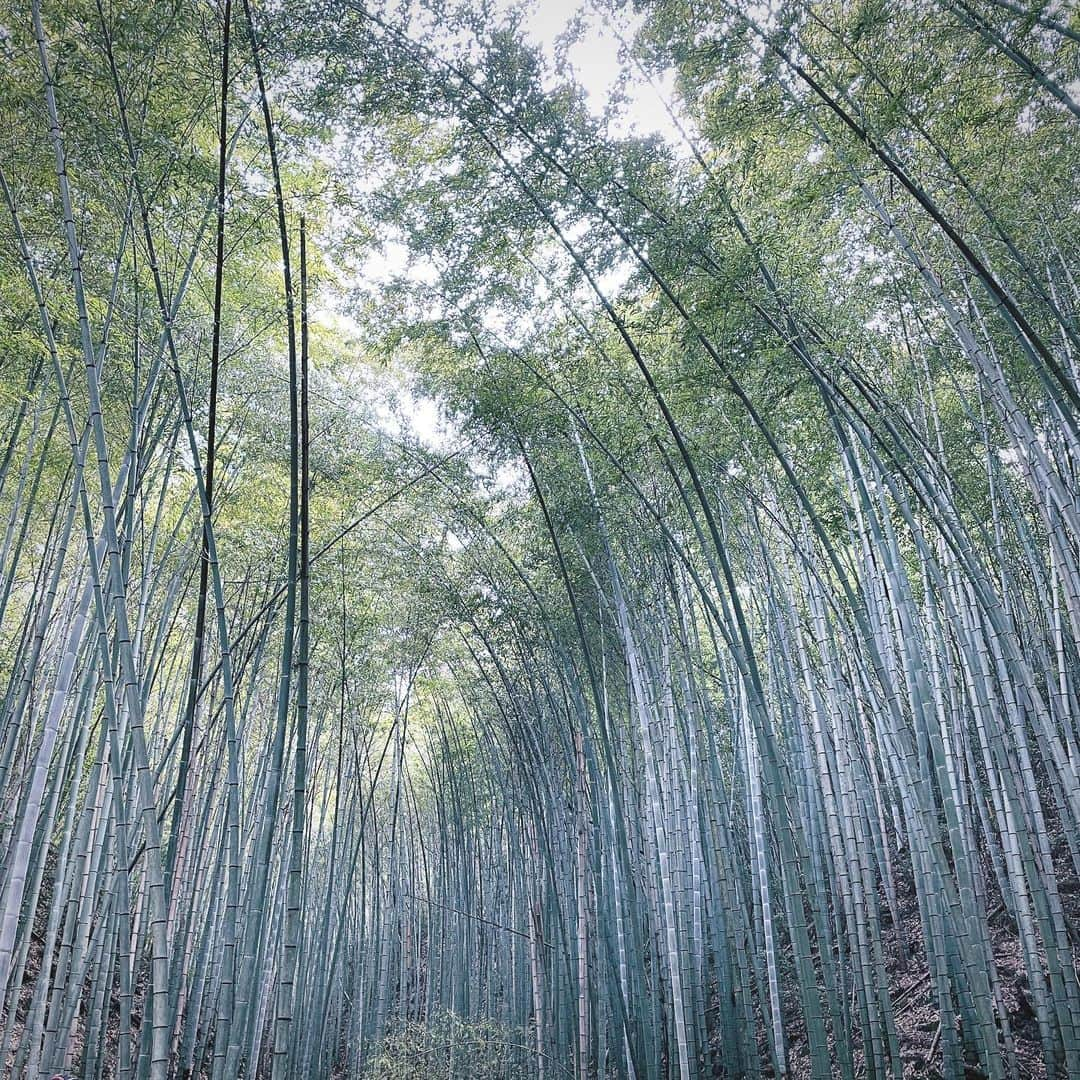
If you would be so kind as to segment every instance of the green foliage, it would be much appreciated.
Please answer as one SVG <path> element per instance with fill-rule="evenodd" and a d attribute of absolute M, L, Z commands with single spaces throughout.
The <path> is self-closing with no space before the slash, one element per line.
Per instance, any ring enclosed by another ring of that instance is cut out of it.
<path fill-rule="evenodd" d="M 523 1033 L 501 1026 L 493 1020 L 466 1020 L 451 1013 L 444 1013 L 421 1023 L 409 1023 L 400 1030 L 387 1035 L 368 1059 L 362 1074 L 363 1080 L 404 1080 L 422 1077 L 426 1080 L 524 1080 L 535 1075 L 535 1069 L 522 1060 L 520 1039 Z"/>

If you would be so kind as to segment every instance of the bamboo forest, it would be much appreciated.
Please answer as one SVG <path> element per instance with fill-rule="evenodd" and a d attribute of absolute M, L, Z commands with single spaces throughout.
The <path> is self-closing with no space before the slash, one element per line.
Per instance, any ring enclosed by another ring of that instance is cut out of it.
<path fill-rule="evenodd" d="M 697 1078 L 1080 1080 L 1080 4 L 1060 0 L 0 0 L 0 1076 L 20 1080 L 690 1080 Z"/>

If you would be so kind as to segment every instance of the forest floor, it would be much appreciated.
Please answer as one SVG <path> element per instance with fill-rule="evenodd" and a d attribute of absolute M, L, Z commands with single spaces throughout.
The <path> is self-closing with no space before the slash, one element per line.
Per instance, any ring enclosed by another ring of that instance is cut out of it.
<path fill-rule="evenodd" d="M 880 898 L 886 966 L 905 1078 L 941 1079 L 941 1036 L 939 1012 L 928 968 L 914 879 L 909 865 L 897 874 L 897 899 L 901 926 L 893 926 L 883 892 Z M 1013 1043 L 1018 1080 L 1044 1080 L 1047 1072 L 1035 1014 L 1028 996 L 1028 981 L 1017 928 L 1002 902 L 991 874 L 986 881 L 990 912 L 988 917 L 1001 997 Z M 1063 842 L 1054 851 L 1059 887 L 1076 958 L 1080 960 L 1080 883 Z M 788 1064 L 790 1076 L 802 1080 L 811 1076 L 809 1051 L 803 1026 L 791 1033 Z M 988 1074 L 971 1061 L 965 1066 L 965 1080 L 981 1080 Z M 784 997 L 795 1006 L 797 991 L 792 976 L 784 990 Z M 857 1050 L 855 1066 L 857 1076 L 863 1075 Z M 768 1048 L 763 1039 L 759 1047 L 767 1060 Z M 799 1010 L 793 1007 L 788 1015 L 798 1015 Z"/>

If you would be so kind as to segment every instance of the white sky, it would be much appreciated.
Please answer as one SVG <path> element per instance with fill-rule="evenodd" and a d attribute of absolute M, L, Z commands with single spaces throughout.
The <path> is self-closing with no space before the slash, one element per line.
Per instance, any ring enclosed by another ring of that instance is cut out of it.
<path fill-rule="evenodd" d="M 587 93 L 589 107 L 599 115 L 607 104 L 625 65 L 619 55 L 622 41 L 631 43 L 642 19 L 625 11 L 610 17 L 587 0 L 534 0 L 523 27 L 528 37 L 554 62 L 556 39 L 579 12 L 584 18 L 585 28 L 580 40 L 569 49 L 567 54 L 576 79 Z M 626 121 L 615 125 L 616 134 L 659 134 L 674 142 L 678 138 L 663 102 L 672 100 L 673 79 L 670 73 L 659 83 L 659 93 L 633 71 L 626 92 Z"/>

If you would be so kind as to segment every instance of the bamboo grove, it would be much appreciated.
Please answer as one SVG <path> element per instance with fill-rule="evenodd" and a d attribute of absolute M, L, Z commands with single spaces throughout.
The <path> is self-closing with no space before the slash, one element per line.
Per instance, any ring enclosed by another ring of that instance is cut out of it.
<path fill-rule="evenodd" d="M 626 132 L 617 101 L 602 115 L 567 71 L 541 56 L 512 5 L 294 0 L 18 0 L 0 15 L 0 994 L 4 1075 L 36 1078 L 599 1077 L 1080 1077 L 1080 126 L 1080 15 L 1067 4 L 1002 0 L 708 0 L 586 4 L 580 22 L 621 36 L 622 85 L 665 109 L 667 139 Z M 431 400 L 446 419 L 440 442 L 410 430 L 406 415 Z"/>

